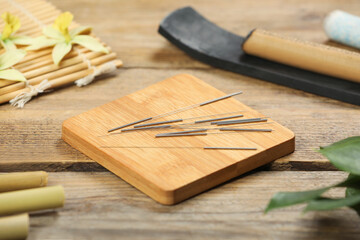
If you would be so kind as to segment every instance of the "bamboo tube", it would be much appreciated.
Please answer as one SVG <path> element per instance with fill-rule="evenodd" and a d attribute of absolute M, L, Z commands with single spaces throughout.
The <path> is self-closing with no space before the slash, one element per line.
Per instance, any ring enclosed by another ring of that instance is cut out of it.
<path fill-rule="evenodd" d="M 6 215 L 20 213 L 37 211 L 62 207 L 64 204 L 65 199 L 63 186 L 58 186 L 44 187 L 17 191 L 2 193 L 0 195 L 0 215 Z"/>
<path fill-rule="evenodd" d="M 0 218 L 0 240 L 15 240 L 24 239 L 28 236 L 29 226 L 29 215 L 26 213 L 22 214 L 3 217 Z"/>
<path fill-rule="evenodd" d="M 3 192 L 19 190 L 32 188 L 43 187 L 47 185 L 48 174 L 46 172 L 42 171 L 38 171 L 36 172 L 18 172 L 12 173 L 0 174 L 0 192 Z"/>
<path fill-rule="evenodd" d="M 92 73 L 94 69 L 88 69 L 77 72 L 48 81 L 51 83 L 51 88 L 55 88 L 61 86 L 71 83 Z M 14 98 L 19 94 L 25 92 L 29 92 L 29 88 L 25 88 L 9 93 L 0 96 L 0 104 L 7 102 Z M 106 58 L 106 62 L 104 59 L 104 63 L 116 59 L 116 55 L 110 54 L 102 56 L 102 57 Z M 122 65 L 122 63 L 119 59 L 116 63 L 117 67 L 123 66 Z M 39 85 L 35 85 L 36 88 Z M 98 67 L 102 67 L 100 66 L 95 66 Z"/>
<path fill-rule="evenodd" d="M 302 41 L 282 36 L 261 30 L 254 30 L 246 39 L 243 45 L 243 50 L 248 54 L 295 67 L 315 72 L 340 78 L 360 83 L 360 54 L 345 50 L 320 44 Z"/>

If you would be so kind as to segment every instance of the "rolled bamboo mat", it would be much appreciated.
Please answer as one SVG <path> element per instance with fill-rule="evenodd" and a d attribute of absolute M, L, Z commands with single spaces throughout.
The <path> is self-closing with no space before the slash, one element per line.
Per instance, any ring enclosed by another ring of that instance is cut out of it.
<path fill-rule="evenodd" d="M 52 61 L 52 48 L 47 48 L 35 51 L 28 51 L 26 56 L 12 68 L 19 70 L 28 79 L 27 83 L 23 82 L 10 81 L 0 79 L 0 104 L 8 102 L 16 97 L 36 90 L 37 92 L 31 95 L 30 98 L 45 90 L 60 87 L 75 82 L 79 86 L 85 85 L 92 81 L 96 76 L 110 72 L 122 66 L 122 61 L 117 58 L 116 53 L 112 52 L 110 47 L 97 38 L 109 51 L 108 54 L 97 52 L 93 52 L 79 45 L 74 45 L 73 49 L 65 57 L 57 67 Z M 15 35 L 22 36 L 37 37 L 42 35 L 42 28 L 52 24 L 61 11 L 52 4 L 44 0 L 0 0 L 0 8 L 3 12 L 7 11 L 19 17 L 21 22 L 21 27 Z M 79 25 L 75 22 L 73 22 L 70 29 Z M 0 22 L 0 29 L 4 28 L 4 23 Z M 0 49 L 0 54 L 3 53 L 4 49 Z M 46 84 L 46 89 L 39 89 L 45 86 Z"/>

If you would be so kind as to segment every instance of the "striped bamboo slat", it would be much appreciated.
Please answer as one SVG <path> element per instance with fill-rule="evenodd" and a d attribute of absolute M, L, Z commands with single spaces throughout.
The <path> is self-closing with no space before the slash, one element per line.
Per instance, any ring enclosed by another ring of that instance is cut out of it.
<path fill-rule="evenodd" d="M 93 74 L 95 69 L 98 69 L 105 64 L 113 61 L 117 68 L 122 67 L 122 61 L 117 59 L 116 55 L 106 44 L 102 42 L 103 45 L 108 48 L 109 52 L 108 54 L 93 52 L 85 48 L 78 45 L 74 46 L 70 53 L 66 55 L 58 67 L 52 61 L 52 48 L 47 48 L 35 51 L 28 51 L 27 55 L 18 63 L 12 67 L 23 73 L 31 86 L 38 86 L 43 80 L 47 79 L 50 83 L 52 88 L 54 88 L 69 84 L 88 75 Z M 16 35 L 21 36 L 37 37 L 41 35 L 43 27 L 52 24 L 61 11 L 52 4 L 44 0 L 0 0 L 0 8 L 3 12 L 7 11 L 19 17 L 22 25 Z M 24 82 L 9 81 L 0 79 L 0 104 L 7 102 L 14 98 L 19 94 L 31 91 Z M 79 25 L 75 22 L 73 22 L 70 29 Z M 3 20 L 0 24 L 0 30 L 5 26 Z M 0 54 L 4 53 L 4 49 L 0 49 Z M 19 46 L 20 49 L 26 48 Z M 96 38 L 92 33 L 91 35 Z"/>

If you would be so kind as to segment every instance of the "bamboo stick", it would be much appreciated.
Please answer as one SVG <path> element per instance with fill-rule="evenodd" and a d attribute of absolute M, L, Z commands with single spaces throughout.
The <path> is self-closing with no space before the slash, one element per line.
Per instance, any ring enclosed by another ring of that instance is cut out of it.
<path fill-rule="evenodd" d="M 40 22 L 46 25 L 54 21 L 56 17 L 62 12 L 58 10 L 54 10 L 40 9 L 42 11 L 36 12 L 31 12 L 34 18 L 35 18 Z M 19 12 L 9 11 L 13 14 L 19 17 L 22 24 L 23 23 L 25 22 L 19 30 L 19 32 L 25 29 L 29 29 L 31 26 L 35 26 L 39 27 L 37 22 L 33 21 L 30 17 L 22 12 Z M 3 28 L 5 24 L 4 22 L 0 22 L 0 27 Z"/>
<path fill-rule="evenodd" d="M 8 192 L 0 194 L 0 215 L 6 215 L 20 213 L 38 211 L 48 209 L 52 209 L 62 207 L 64 204 L 65 198 L 63 186 L 58 186 L 44 187 L 31 189 Z"/>
<path fill-rule="evenodd" d="M 35 18 L 40 22 L 45 25 L 49 23 L 54 21 L 56 16 L 57 16 L 62 12 L 58 11 L 43 11 L 45 12 L 40 14 L 42 15 L 32 14 L 34 18 Z M 28 16 L 24 14 L 11 12 L 13 14 L 19 17 L 22 24 L 23 24 L 19 31 L 26 29 L 30 29 L 28 28 L 32 26 L 37 26 L 39 27 L 38 23 Z M 1 22 L 1 23 L 0 27 L 3 28 L 5 24 L 5 22 Z"/>
<path fill-rule="evenodd" d="M 81 56 L 78 56 L 62 61 L 59 66 L 57 66 L 53 64 L 49 65 L 36 69 L 32 70 L 28 72 L 24 73 L 24 75 L 27 79 L 31 79 L 31 78 L 57 70 L 60 68 L 70 66 L 76 64 L 80 62 L 83 62 L 83 58 Z M 84 54 L 87 58 L 91 57 L 93 55 L 98 53 L 96 52 L 90 52 L 85 54 Z"/>
<path fill-rule="evenodd" d="M 37 69 L 44 66 L 48 65 L 52 65 L 53 63 L 52 55 L 49 54 L 40 58 L 34 59 L 33 61 L 21 64 L 15 65 L 14 68 L 20 71 L 24 74 L 32 70 Z M 76 51 L 72 51 L 66 55 L 63 60 L 64 61 L 71 58 L 76 57 L 79 55 Z M 84 48 L 84 49 L 79 50 L 80 53 L 86 53 L 91 51 L 89 50 Z"/>
<path fill-rule="evenodd" d="M 83 62 L 80 62 L 80 63 L 65 67 L 66 68 L 61 68 L 57 70 L 28 80 L 29 85 L 34 85 L 38 84 L 45 79 L 51 80 L 52 79 L 56 78 L 69 74 L 85 69 L 89 68 L 88 67 L 87 63 Z M 26 87 L 26 84 L 23 82 L 17 82 L 17 83 L 1 88 L 0 89 L 0 96 Z M 96 66 L 94 59 L 95 59 L 102 56 L 107 56 L 102 53 L 95 53 L 97 54 L 93 54 L 93 57 L 89 57 L 89 59 L 92 65 Z"/>
<path fill-rule="evenodd" d="M 17 1 L 19 4 L 27 10 L 32 12 L 34 10 L 43 7 L 48 4 L 40 3 L 42 2 L 31 1 L 31 3 L 27 2 L 26 1 L 22 3 L 19 1 Z M 0 5 L 0 7 L 4 7 L 2 8 L 8 7 L 6 8 L 12 7 L 21 11 L 21 10 L 14 5 L 8 2 L 1 2 Z"/>
<path fill-rule="evenodd" d="M 25 78 L 30 79 L 53 71 L 79 63 L 84 61 L 82 56 L 75 56 L 75 57 L 67 59 L 61 62 L 59 66 L 54 65 L 51 60 L 51 64 L 40 67 L 39 68 L 28 71 L 24 71 L 24 69 L 18 69 L 15 64 L 15 69 L 16 69 L 22 72 L 25 77 Z M 91 52 L 85 48 L 81 48 L 80 51 L 82 53 L 87 51 L 88 52 L 84 54 L 88 60 L 100 54 L 104 55 L 104 53 L 92 52 Z M 7 86 L 17 83 L 16 81 L 2 80 L 0 80 L 0 89 Z M 51 58 L 51 55 L 48 55 L 49 59 Z"/>
<path fill-rule="evenodd" d="M 0 3 L 0 8 L 5 9 L 7 9 L 7 11 L 13 14 L 20 14 L 26 16 L 26 14 L 20 9 L 14 5 L 12 4 L 5 3 Z M 41 9 L 42 6 L 45 6 L 43 5 L 39 5 L 35 3 L 34 3 L 33 7 L 31 11 L 36 11 L 40 9 Z M 29 11 L 26 6 L 22 4 L 23 7 Z M 6 5 L 8 6 L 5 6 Z"/>
<path fill-rule="evenodd" d="M 43 187 L 47 185 L 48 174 L 46 172 L 42 171 L 38 171 L 36 172 L 20 172 L 12 173 L 0 174 L 0 192 L 3 192 L 19 190 L 32 188 Z"/>
<path fill-rule="evenodd" d="M 23 60 L 13 67 L 22 72 L 28 80 L 31 85 L 37 85 L 45 79 L 51 81 L 52 87 L 62 86 L 63 85 L 84 77 L 92 73 L 92 69 L 89 70 L 87 65 L 84 61 L 83 56 L 78 56 L 77 51 L 76 53 L 70 52 L 64 59 L 59 66 L 52 65 L 51 53 L 52 49 L 45 49 L 28 54 Z M 28 11 L 32 16 L 45 25 L 51 24 L 55 20 L 56 16 L 61 13 L 54 5 L 42 0 L 35 0 L 30 2 L 26 0 L 17 0 L 16 2 Z M 42 28 L 25 13 L 25 12 L 15 5 L 9 4 L 5 4 L 7 9 L 12 9 L 11 13 L 17 13 L 23 24 L 19 31 L 19 35 L 35 36 L 41 34 Z M 0 78 L 0 104 L 5 99 L 11 99 L 19 93 L 29 91 L 29 88 L 25 88 L 25 83 L 21 82 L 2 80 Z M 100 53 L 89 52 L 85 47 L 79 51 L 87 57 L 93 66 L 97 66 L 116 58 L 115 54 L 104 55 Z M 75 21 L 71 25 L 72 27 L 79 26 Z M 118 66 L 122 65 L 121 61 L 117 61 Z M 0 7 L 4 6 L 4 2 L 0 2 Z M 0 23 L 1 27 L 5 23 Z"/>
<path fill-rule="evenodd" d="M 15 1 L 18 3 L 22 3 L 22 5 L 29 5 L 26 1 L 20 0 Z M 41 4 L 40 1 L 34 0 L 34 5 Z M 3 1 L 2 4 L 4 4 L 13 5 L 11 3 L 6 1 L 7 2 Z"/>
<path fill-rule="evenodd" d="M 57 78 L 54 79 L 49 81 L 51 84 L 51 88 L 55 88 L 66 85 L 93 73 L 94 69 L 87 69 L 80 71 L 64 76 Z M 25 88 L 16 91 L 5 94 L 0 96 L 0 104 L 7 102 L 16 97 L 19 93 L 29 92 L 29 88 Z M 109 55 L 105 55 L 102 57 L 106 57 L 107 61 L 104 62 L 107 62 L 116 59 L 116 55 L 110 54 Z M 116 61 L 116 66 L 118 67 L 122 66 L 122 62 L 119 60 Z M 97 68 L 101 67 L 101 64 L 100 66 L 96 66 Z M 36 88 L 39 85 L 35 85 Z M 99 58 L 98 61 L 100 62 Z"/>
<path fill-rule="evenodd" d="M 47 49 L 43 49 L 31 52 L 26 55 L 18 64 L 24 63 L 35 59 L 52 53 L 52 49 L 50 48 L 45 48 Z"/>
<path fill-rule="evenodd" d="M 56 79 L 52 80 L 51 82 L 52 88 L 55 88 L 66 85 L 84 77 L 88 75 L 93 73 L 95 71 L 92 69 L 89 69 L 82 71 L 72 74 Z M 117 67 L 122 65 L 121 61 L 117 61 Z M 106 57 L 110 57 L 111 53 L 110 55 L 105 55 Z M 114 56 L 112 60 L 116 59 L 116 56 Z M 100 68 L 102 66 L 97 66 L 97 68 Z"/>
<path fill-rule="evenodd" d="M 15 83 L 15 81 L 6 80 L 2 79 L 0 79 L 0 88 L 4 87 L 5 86 L 11 85 Z"/>
<path fill-rule="evenodd" d="M 29 226 L 29 215 L 26 213 L 22 214 L 3 217 L 0 218 L 0 240 L 13 240 L 24 239 L 28 236 Z"/>
<path fill-rule="evenodd" d="M 58 10 L 45 5 L 40 5 L 37 7 L 29 10 L 25 7 L 23 8 L 30 12 L 31 14 L 32 15 L 37 15 L 42 14 L 47 12 L 56 11 L 60 11 Z M 14 6 L 10 6 L 12 7 L 2 7 L 12 14 L 17 16 L 20 17 L 27 17 L 28 19 L 28 15 L 25 12 L 18 8 Z"/>

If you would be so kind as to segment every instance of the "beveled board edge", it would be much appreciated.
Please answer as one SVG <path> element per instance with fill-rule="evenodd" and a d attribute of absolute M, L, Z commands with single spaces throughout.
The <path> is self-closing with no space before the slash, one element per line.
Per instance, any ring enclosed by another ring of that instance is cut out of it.
<path fill-rule="evenodd" d="M 164 189 L 148 181 L 141 175 L 129 169 L 123 164 L 104 152 L 98 149 L 94 151 L 90 149 L 97 149 L 86 146 L 90 144 L 73 132 L 67 126 L 67 122 L 72 120 L 71 118 L 64 121 L 62 127 L 62 139 L 67 143 L 118 176 L 158 202 L 165 205 L 172 205 L 180 202 L 220 184 L 249 171 L 273 161 L 288 154 L 292 153 L 295 149 L 295 136 L 293 132 L 286 128 L 293 135 L 290 139 L 271 148 L 250 157 L 228 166 L 220 170 L 203 177 L 181 187 L 176 189 Z M 110 162 L 109 159 L 115 160 Z M 115 164 L 111 162 L 117 162 Z"/>

